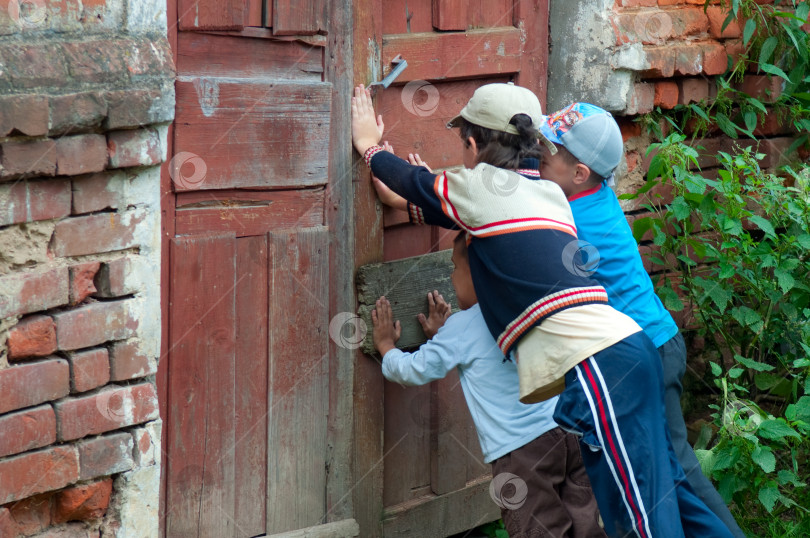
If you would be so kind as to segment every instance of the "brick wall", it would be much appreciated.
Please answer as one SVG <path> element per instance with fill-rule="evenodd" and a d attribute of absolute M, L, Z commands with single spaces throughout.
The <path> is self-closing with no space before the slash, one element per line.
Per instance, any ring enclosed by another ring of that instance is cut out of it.
<path fill-rule="evenodd" d="M 586 101 L 602 106 L 613 113 L 621 127 L 625 143 L 625 157 L 618 171 L 617 194 L 634 191 L 644 183 L 650 157 L 645 154 L 653 140 L 635 119 L 658 108 L 665 111 L 676 107 L 710 100 L 717 95 L 717 82 L 743 50 L 742 31 L 745 21 L 733 20 L 725 29 L 721 28 L 728 13 L 719 0 L 713 0 L 704 8 L 705 0 L 603 0 L 596 2 L 550 0 L 551 13 L 548 110 L 556 110 L 573 101 Z M 765 156 L 761 164 L 767 168 L 775 167 L 794 157 L 785 153 L 792 142 L 790 124 L 781 124 L 777 114 L 760 115 L 755 140 L 743 136 L 735 140 L 725 135 L 714 125 L 704 137 L 691 142 L 700 152 L 699 164 L 703 173 L 712 174 L 717 168 L 717 151 L 733 152 L 735 148 L 756 145 Z M 779 96 L 782 87 L 780 78 L 749 72 L 735 86 L 767 105 Z M 648 270 L 653 273 L 664 270 L 648 259 L 655 246 L 645 239 L 640 249 Z M 646 214 L 640 206 L 641 200 L 622 201 L 629 221 Z M 688 309 L 674 315 L 681 326 L 691 323 Z M 658 192 L 667 203 L 670 193 L 665 187 Z M 772 4 L 774 0 L 758 0 L 759 4 Z"/>
<path fill-rule="evenodd" d="M 165 160 L 168 125 L 174 112 L 173 65 L 167 38 L 165 2 L 156 0 L 0 0 L 0 390 L 0 536 L 98 537 L 157 537 L 160 463 L 160 429 L 155 382 L 160 343 L 160 263 L 159 164 Z"/>

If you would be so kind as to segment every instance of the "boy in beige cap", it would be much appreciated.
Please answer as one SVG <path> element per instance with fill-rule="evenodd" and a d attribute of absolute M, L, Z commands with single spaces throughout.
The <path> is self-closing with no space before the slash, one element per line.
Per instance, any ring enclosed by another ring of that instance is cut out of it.
<path fill-rule="evenodd" d="M 701 502 L 688 485 L 669 442 L 664 415 L 661 365 L 655 346 L 632 319 L 608 306 L 605 289 L 585 274 L 572 213 L 562 189 L 551 181 L 538 181 L 538 140 L 542 114 L 539 102 L 530 90 L 509 84 L 489 84 L 478 89 L 460 114 L 447 125 L 459 128 L 464 147 L 464 170 L 434 175 L 425 168 L 411 165 L 379 147 L 383 129 L 382 116 L 376 118 L 368 91 L 358 85 L 352 103 L 352 133 L 354 145 L 379 180 L 410 203 L 409 212 L 416 221 L 467 231 L 468 257 L 475 290 L 487 327 L 504 354 L 515 358 L 520 382 L 520 400 L 528 404 L 560 395 L 553 417 L 560 426 L 580 436 L 583 455 L 608 535 L 669 536 L 731 536 L 723 524 Z"/>

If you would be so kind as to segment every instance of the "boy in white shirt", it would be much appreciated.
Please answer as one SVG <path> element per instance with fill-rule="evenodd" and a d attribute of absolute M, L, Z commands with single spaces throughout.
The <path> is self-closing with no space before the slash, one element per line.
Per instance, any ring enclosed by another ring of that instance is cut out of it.
<path fill-rule="evenodd" d="M 422 385 L 444 377 L 453 368 L 457 368 L 465 397 L 476 427 L 485 462 L 492 464 L 493 476 L 517 476 L 526 486 L 525 496 L 518 490 L 501 504 L 503 520 L 510 537 L 546 536 L 565 537 L 606 537 L 598 522 L 598 510 L 581 458 L 578 439 L 573 435 L 562 431 L 551 418 L 558 398 L 530 405 L 518 402 L 518 375 L 514 362 L 506 360 L 488 330 L 477 301 L 470 274 L 465 233 L 461 232 L 455 239 L 452 259 L 455 267 L 451 277 L 461 311 L 450 316 L 445 323 L 443 312 L 450 310 L 436 291 L 429 298 L 430 310 L 428 318 L 420 320 L 427 336 L 432 338 L 415 352 L 407 353 L 396 348 L 395 343 L 400 334 L 399 322 L 394 323 L 390 303 L 382 296 L 372 313 L 374 344 L 383 357 L 383 374 L 389 380 L 407 385 Z"/>

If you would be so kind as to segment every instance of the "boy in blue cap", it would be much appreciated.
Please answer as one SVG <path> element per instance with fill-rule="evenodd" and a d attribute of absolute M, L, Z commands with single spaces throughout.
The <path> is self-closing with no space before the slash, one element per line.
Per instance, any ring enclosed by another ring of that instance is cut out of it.
<path fill-rule="evenodd" d="M 683 376 L 686 368 L 686 354 L 684 341 L 675 322 L 656 294 L 649 276 L 643 266 L 636 242 L 616 196 L 611 188 L 614 171 L 619 164 L 624 150 L 622 136 L 618 125 L 610 113 L 590 103 L 574 103 L 542 119 L 541 133 L 558 147 L 555 155 L 544 148 L 540 168 L 540 176 L 559 185 L 567 197 L 574 217 L 582 250 L 590 254 L 589 272 L 607 290 L 609 304 L 634 319 L 657 347 L 663 366 L 666 416 L 674 451 L 684 469 L 690 485 L 711 510 L 725 523 L 736 537 L 745 537 L 721 497 L 703 473 L 692 448 L 689 444 L 680 403 Z"/>

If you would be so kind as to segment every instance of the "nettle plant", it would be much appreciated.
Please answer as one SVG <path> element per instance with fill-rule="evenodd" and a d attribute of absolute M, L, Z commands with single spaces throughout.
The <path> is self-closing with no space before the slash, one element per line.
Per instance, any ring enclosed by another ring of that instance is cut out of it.
<path fill-rule="evenodd" d="M 635 194 L 646 199 L 645 207 L 654 214 L 633 221 L 637 239 L 650 232 L 657 251 L 652 260 L 670 271 L 661 279 L 659 293 L 668 309 L 679 311 L 689 304 L 698 322 L 698 331 L 713 348 L 716 359 L 709 364 L 720 398 L 711 406 L 718 431 L 716 444 L 707 450 L 705 436 L 697 450 L 705 472 L 717 481 L 719 492 L 728 501 L 734 500 L 741 516 L 757 536 L 778 536 L 798 525 L 806 533 L 810 533 L 810 488 L 806 487 L 810 451 L 810 237 L 810 175 L 789 170 L 787 178 L 764 172 L 758 162 L 763 156 L 746 147 L 735 154 L 719 153 L 721 167 L 712 179 L 698 173 L 698 152 L 686 143 L 683 134 L 673 134 L 651 148 L 656 153 L 651 162 L 648 183 Z M 672 202 L 663 204 L 662 188 L 651 190 L 660 183 L 671 187 Z"/>
<path fill-rule="evenodd" d="M 657 111 L 641 119 L 658 141 L 648 149 L 652 156 L 645 186 L 625 198 L 640 197 L 651 215 L 634 220 L 634 235 L 652 237 L 654 263 L 666 269 L 659 279 L 659 295 L 670 310 L 692 309 L 698 335 L 706 338 L 709 363 L 708 381 L 716 386 L 714 402 L 710 405 L 714 428 L 705 428 L 695 448 L 705 473 L 714 479 L 724 500 L 730 502 L 740 525 L 752 536 L 810 536 L 810 244 L 810 166 L 797 161 L 771 173 L 760 166 L 763 156 L 751 141 L 741 142 L 733 152 L 717 154 L 719 169 L 699 171 L 700 137 L 719 131 L 732 138 L 754 138 L 756 128 L 771 114 L 777 114 L 781 124 L 791 126 L 795 140 L 787 155 L 807 146 L 810 134 L 810 39 L 802 27 L 808 20 L 810 1 L 760 4 L 753 0 L 724 1 L 730 12 L 727 23 L 736 18 L 743 22 L 744 52 L 724 77 L 717 77 L 718 96 L 711 101 L 676 107 L 673 111 Z M 768 104 L 737 89 L 744 74 L 754 72 L 781 79 L 781 94 Z"/>

